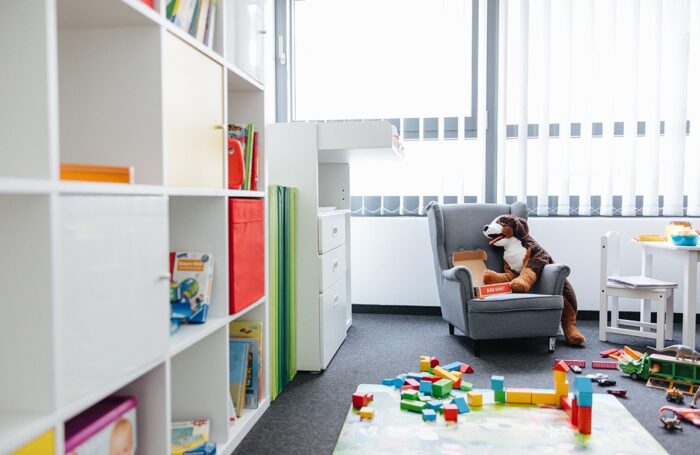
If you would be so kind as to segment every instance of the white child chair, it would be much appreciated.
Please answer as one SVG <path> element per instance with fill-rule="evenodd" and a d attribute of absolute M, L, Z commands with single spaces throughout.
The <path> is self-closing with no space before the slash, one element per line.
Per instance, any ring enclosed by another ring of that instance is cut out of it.
<path fill-rule="evenodd" d="M 619 262 L 619 232 L 609 232 L 601 238 L 600 304 L 599 327 L 599 341 L 606 341 L 608 333 L 620 334 L 655 339 L 657 349 L 664 349 L 664 339 L 672 340 L 673 328 L 673 289 L 678 285 L 674 283 L 665 282 L 642 276 L 624 277 L 634 281 L 638 287 L 633 288 L 611 282 L 609 278 L 620 275 Z M 657 305 L 657 316 L 656 323 L 636 321 L 619 318 L 618 297 L 655 301 Z M 608 326 L 608 298 L 611 302 L 611 320 Z M 623 328 L 619 326 L 638 327 L 635 329 Z"/>

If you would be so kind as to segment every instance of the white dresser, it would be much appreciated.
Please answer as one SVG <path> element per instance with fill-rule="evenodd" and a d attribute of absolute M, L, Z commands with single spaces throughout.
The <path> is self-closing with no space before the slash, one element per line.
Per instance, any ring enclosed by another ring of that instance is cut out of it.
<path fill-rule="evenodd" d="M 355 160 L 402 159 L 401 153 L 395 144 L 391 126 L 387 121 L 317 123 L 300 122 L 269 125 L 266 131 L 266 152 L 268 156 L 268 176 L 270 184 L 297 187 L 296 299 L 297 305 L 297 368 L 303 371 L 320 371 L 326 368 L 345 339 L 347 331 L 352 323 L 351 294 L 350 163 Z M 319 207 L 333 207 L 333 210 L 319 210 Z"/>

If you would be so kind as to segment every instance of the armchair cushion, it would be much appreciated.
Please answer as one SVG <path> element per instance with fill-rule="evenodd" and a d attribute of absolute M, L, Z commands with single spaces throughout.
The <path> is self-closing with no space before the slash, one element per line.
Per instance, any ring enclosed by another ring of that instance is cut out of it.
<path fill-rule="evenodd" d="M 475 339 L 490 339 L 513 338 L 541 336 L 556 336 L 563 306 L 563 299 L 561 295 L 517 294 L 502 294 L 488 297 L 484 299 L 471 299 L 467 304 L 469 332 L 471 337 Z"/>

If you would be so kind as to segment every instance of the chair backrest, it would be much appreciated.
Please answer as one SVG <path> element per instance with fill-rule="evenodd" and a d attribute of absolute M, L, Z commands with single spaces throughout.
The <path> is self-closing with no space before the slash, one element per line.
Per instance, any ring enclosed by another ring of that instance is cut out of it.
<path fill-rule="evenodd" d="M 501 204 L 430 204 L 427 212 L 436 272 L 439 283 L 441 271 L 452 268 L 451 260 L 453 252 L 463 250 L 484 249 L 488 255 L 486 263 L 490 269 L 499 271 L 503 269 L 502 261 L 503 249 L 488 245 L 488 240 L 483 234 L 483 227 L 497 217 L 506 214 L 512 214 L 526 219 L 528 215 L 527 205 L 521 202 L 517 202 L 511 205 Z"/>
<path fill-rule="evenodd" d="M 608 277 L 612 275 L 619 275 L 620 271 L 619 254 L 619 242 L 620 234 L 614 231 L 610 231 L 601 237 L 600 250 L 600 279 L 601 287 L 607 287 Z"/>

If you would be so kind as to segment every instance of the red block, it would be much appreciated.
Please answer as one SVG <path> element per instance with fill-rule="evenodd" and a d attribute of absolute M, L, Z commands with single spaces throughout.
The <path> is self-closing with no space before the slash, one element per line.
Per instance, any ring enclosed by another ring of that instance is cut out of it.
<path fill-rule="evenodd" d="M 415 390 L 412 385 L 407 384 L 402 386 L 401 385 L 400 391 L 407 390 Z"/>
<path fill-rule="evenodd" d="M 229 198 L 229 259 L 230 263 L 229 272 L 230 295 L 229 310 L 230 314 L 237 313 L 262 298 L 264 294 L 264 201 L 260 199 L 243 199 Z"/>
<path fill-rule="evenodd" d="M 578 429 L 581 434 L 591 434 L 592 422 L 592 407 L 578 407 Z"/>
<path fill-rule="evenodd" d="M 419 382 L 413 379 L 406 379 L 405 381 L 405 385 L 409 386 L 413 389 L 415 390 L 419 390 Z"/>
<path fill-rule="evenodd" d="M 424 380 L 430 380 L 433 384 L 443 378 L 440 377 L 435 375 L 429 375 L 427 376 L 423 376 Z"/>
<path fill-rule="evenodd" d="M 374 397 L 373 398 L 373 394 L 367 393 L 366 394 L 367 400 L 368 402 L 372 402 Z"/>
<path fill-rule="evenodd" d="M 352 403 L 354 407 L 360 408 L 366 406 L 368 403 L 367 396 L 365 393 L 361 393 L 357 392 L 352 395 Z"/>
<path fill-rule="evenodd" d="M 440 364 L 438 358 L 436 357 L 431 357 L 430 360 L 430 366 L 433 367 L 437 366 Z"/>
<path fill-rule="evenodd" d="M 444 417 L 446 421 L 454 421 L 456 422 L 458 418 L 458 409 L 456 405 L 452 404 L 448 404 L 444 406 Z"/>
<path fill-rule="evenodd" d="M 570 419 L 572 416 L 572 401 L 570 398 L 562 396 L 560 400 L 560 405 L 562 409 L 566 412 Z"/>
<path fill-rule="evenodd" d="M 567 363 L 561 360 L 557 360 L 554 365 L 553 370 L 555 371 L 559 371 L 568 372 L 571 370 L 570 369 Z"/>
<path fill-rule="evenodd" d="M 607 357 L 611 354 L 617 353 L 618 349 L 614 348 L 611 349 L 605 350 L 600 352 L 599 355 L 602 357 Z"/>
<path fill-rule="evenodd" d="M 617 369 L 618 362 L 616 361 L 592 361 L 591 364 L 592 368 L 601 369 Z"/>
<path fill-rule="evenodd" d="M 460 389 L 461 384 L 462 380 L 462 378 L 457 379 L 459 380 L 453 382 L 452 388 L 455 389 Z"/>
<path fill-rule="evenodd" d="M 555 359 L 555 364 L 561 361 L 565 363 L 570 367 L 571 366 L 578 366 L 582 368 L 585 368 L 586 364 L 586 360 L 579 360 L 559 359 Z"/>
<path fill-rule="evenodd" d="M 571 408 L 571 412 L 570 416 L 572 425 L 577 426 L 578 426 L 578 415 L 579 417 L 577 401 L 576 397 L 573 397 L 571 401 L 572 406 Z"/>
<path fill-rule="evenodd" d="M 459 371 L 463 374 L 473 374 L 474 372 L 473 368 L 468 364 L 464 364 L 464 363 L 460 366 Z"/>

